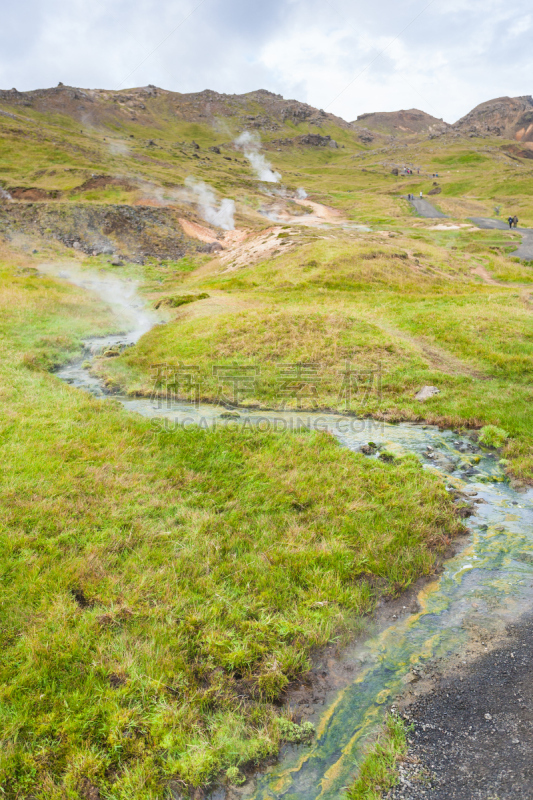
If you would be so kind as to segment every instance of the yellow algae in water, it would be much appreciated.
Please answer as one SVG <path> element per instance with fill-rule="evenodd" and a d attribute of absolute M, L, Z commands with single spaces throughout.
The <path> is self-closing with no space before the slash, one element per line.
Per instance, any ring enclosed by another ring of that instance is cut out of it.
<path fill-rule="evenodd" d="M 459 582 L 466 572 L 468 572 L 474 569 L 474 565 L 470 563 L 462 564 L 459 569 L 452 575 L 453 580 Z"/>
<path fill-rule="evenodd" d="M 429 583 L 421 589 L 417 596 L 418 602 L 422 609 L 425 609 L 427 602 L 429 598 L 438 588 L 440 582 L 439 580 Z"/>
<path fill-rule="evenodd" d="M 322 715 L 316 728 L 316 739 L 319 739 L 322 734 L 323 734 L 331 719 L 334 715 L 338 707 L 342 702 L 347 691 L 351 688 L 352 684 L 349 684 L 339 692 L 334 701 Z M 371 669 L 367 669 L 357 677 L 354 683 L 362 683 L 366 678 Z"/>
<path fill-rule="evenodd" d="M 342 776 L 342 771 L 346 768 L 345 761 L 348 756 L 350 759 L 350 768 L 354 766 L 355 762 L 353 753 L 355 746 L 359 744 L 361 739 L 365 739 L 374 733 L 378 725 L 382 722 L 383 716 L 379 706 L 373 705 L 367 711 L 361 724 L 345 746 L 342 748 L 341 755 L 334 764 L 327 769 L 320 783 L 321 790 L 316 800 L 332 789 L 332 785 Z"/>
<path fill-rule="evenodd" d="M 390 689 L 385 689 L 378 693 L 378 694 L 375 699 L 375 702 L 379 705 L 381 705 L 385 703 L 389 698 L 391 693 Z"/>
<path fill-rule="evenodd" d="M 400 443 L 389 440 L 385 442 L 385 450 L 393 455 L 398 459 L 406 456 L 409 453 L 405 449 Z"/>
<path fill-rule="evenodd" d="M 292 772 L 296 770 L 292 768 L 281 775 L 272 786 L 271 788 L 274 793 L 278 797 L 289 788 L 292 783 Z M 265 796 L 265 800 L 270 800 L 270 796 Z M 300 765 L 295 769 L 299 769 Z"/>
<path fill-rule="evenodd" d="M 418 651 L 417 656 L 421 659 L 426 660 L 435 655 L 439 645 L 444 641 L 446 642 L 446 646 L 449 647 L 450 635 L 449 628 L 436 633 L 425 641 Z"/>

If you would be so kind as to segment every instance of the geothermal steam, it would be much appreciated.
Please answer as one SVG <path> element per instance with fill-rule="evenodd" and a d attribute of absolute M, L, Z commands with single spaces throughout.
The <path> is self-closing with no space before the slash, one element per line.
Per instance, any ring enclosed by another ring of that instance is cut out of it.
<path fill-rule="evenodd" d="M 0 187 L 0 199 L 6 200 L 7 201 L 11 201 L 12 199 L 11 195 L 7 192 L 7 191 Z"/>
<path fill-rule="evenodd" d="M 301 200 L 303 200 L 307 198 L 307 192 L 302 188 L 298 188 L 296 191 L 296 197 Z"/>
<path fill-rule="evenodd" d="M 185 181 L 186 186 L 193 192 L 195 201 L 199 207 L 203 217 L 209 223 L 227 230 L 234 230 L 235 226 L 234 222 L 235 204 L 232 199 L 224 198 L 217 204 L 216 196 L 211 188 L 204 183 L 192 177 L 188 177 Z"/>
<path fill-rule="evenodd" d="M 81 269 L 75 264 L 62 265 L 55 263 L 43 263 L 38 266 L 40 272 L 66 280 L 70 283 L 92 292 L 112 307 L 116 314 L 123 320 L 128 332 L 127 337 L 129 341 L 134 342 L 151 329 L 157 323 L 158 319 L 154 313 L 144 307 L 143 301 L 138 294 L 136 284 L 124 281 L 113 275 L 104 275 Z"/>
<path fill-rule="evenodd" d="M 259 151 L 261 147 L 261 141 L 259 135 L 254 135 L 249 132 L 244 132 L 235 141 L 236 146 L 242 149 L 245 157 L 250 163 L 260 181 L 266 182 L 277 183 L 281 178 L 281 174 L 273 170 L 271 165 Z"/>

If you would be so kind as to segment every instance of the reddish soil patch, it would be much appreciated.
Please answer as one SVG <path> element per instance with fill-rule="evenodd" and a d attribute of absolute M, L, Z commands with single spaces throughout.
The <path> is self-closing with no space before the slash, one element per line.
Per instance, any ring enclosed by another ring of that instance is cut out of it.
<path fill-rule="evenodd" d="M 103 189 L 110 187 L 117 188 L 121 188 L 127 191 L 132 191 L 137 188 L 123 179 L 111 176 L 101 175 L 96 175 L 87 180 L 82 184 L 74 189 L 73 193 L 84 191 Z"/>
<path fill-rule="evenodd" d="M 33 202 L 38 201 L 44 201 L 57 199 L 61 196 L 61 192 L 57 190 L 47 191 L 43 189 L 32 187 L 15 187 L 8 189 L 9 193 L 13 199 Z"/>

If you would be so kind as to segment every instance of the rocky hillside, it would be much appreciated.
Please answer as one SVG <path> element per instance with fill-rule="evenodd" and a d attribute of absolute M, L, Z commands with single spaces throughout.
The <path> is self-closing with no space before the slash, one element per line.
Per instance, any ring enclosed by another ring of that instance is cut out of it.
<path fill-rule="evenodd" d="M 444 121 L 417 109 L 412 109 L 393 112 L 376 112 L 359 115 L 353 125 L 362 125 L 375 132 L 396 136 L 406 136 L 416 134 L 428 134 L 436 130 L 441 131 L 450 127 Z"/>
<path fill-rule="evenodd" d="M 458 133 L 487 136 L 500 136 L 504 138 L 513 139 L 525 143 L 533 142 L 533 98 L 528 96 L 514 98 L 503 97 L 488 101 L 479 105 L 452 126 Z"/>
<path fill-rule="evenodd" d="M 187 94 L 169 91 L 150 85 L 146 87 L 117 91 L 81 89 L 60 84 L 55 88 L 23 92 L 13 89 L 0 92 L 0 104 L 22 113 L 26 107 L 45 114 L 54 113 L 65 114 L 72 117 L 84 125 L 115 125 L 123 123 L 135 123 L 148 126 L 164 122 L 179 121 L 200 124 L 217 124 L 230 117 L 237 130 L 279 131 L 287 124 L 297 125 L 303 123 L 320 128 L 329 123 L 343 129 L 351 129 L 351 124 L 334 115 L 295 100 L 289 100 L 265 90 L 260 90 L 241 95 L 228 95 L 209 90 Z"/>

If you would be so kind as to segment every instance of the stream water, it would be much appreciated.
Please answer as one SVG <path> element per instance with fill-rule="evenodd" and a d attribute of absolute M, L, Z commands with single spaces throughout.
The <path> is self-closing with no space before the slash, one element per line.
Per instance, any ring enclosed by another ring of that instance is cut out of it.
<path fill-rule="evenodd" d="M 388 707 L 422 665 L 430 659 L 457 654 L 479 630 L 498 631 L 530 609 L 533 596 L 533 491 L 518 493 L 509 485 L 496 455 L 475 445 L 470 438 L 430 426 L 411 424 L 391 425 L 329 413 L 239 411 L 239 417 L 224 420 L 222 407 L 161 402 L 115 395 L 129 411 L 153 418 L 155 426 L 169 425 L 213 427 L 222 425 L 251 426 L 281 430 L 308 427 L 330 431 L 343 445 L 355 451 L 371 440 L 378 445 L 376 456 L 384 449 L 400 454 L 407 451 L 417 454 L 427 469 L 439 471 L 448 488 L 464 492 L 474 500 L 475 515 L 468 520 L 471 534 L 467 547 L 447 562 L 442 575 L 419 592 L 416 612 L 405 609 L 404 614 L 383 628 L 369 626 L 368 634 L 332 665 L 336 680 L 328 695 L 308 710 L 317 732 L 311 744 L 285 747 L 277 764 L 231 794 L 249 800 L 330 800 L 340 797 L 354 776 L 368 737 L 374 733 Z M 89 374 L 86 365 L 93 355 L 109 347 L 132 344 L 156 322 L 144 310 L 129 286 L 129 299 L 118 305 L 137 321 L 128 334 L 89 340 L 82 358 L 56 373 L 64 381 L 100 396 L 106 394 L 98 379 Z M 62 277 L 101 293 L 96 281 L 81 283 L 66 272 Z M 224 788 L 213 793 L 212 800 L 222 800 L 227 795 Z"/>

